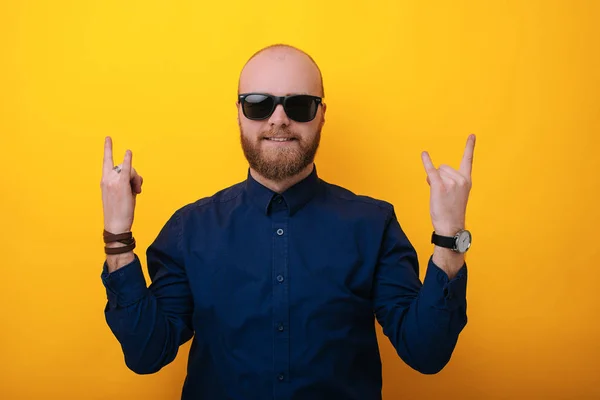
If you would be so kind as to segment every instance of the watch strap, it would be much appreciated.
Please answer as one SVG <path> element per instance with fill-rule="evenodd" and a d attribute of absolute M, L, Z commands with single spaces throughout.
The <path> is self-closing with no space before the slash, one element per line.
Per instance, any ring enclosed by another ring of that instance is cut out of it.
<path fill-rule="evenodd" d="M 431 243 L 432 243 L 439 246 L 452 249 L 455 247 L 456 240 L 454 236 L 451 237 L 438 235 L 434 231 L 432 234 Z"/>

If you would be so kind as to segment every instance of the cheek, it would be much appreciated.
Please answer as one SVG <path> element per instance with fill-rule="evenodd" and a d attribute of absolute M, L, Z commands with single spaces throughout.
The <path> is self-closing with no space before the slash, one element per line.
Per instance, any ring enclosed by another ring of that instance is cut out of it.
<path fill-rule="evenodd" d="M 292 126 L 292 130 L 302 138 L 303 140 L 308 141 L 313 140 L 316 135 L 319 128 L 319 122 L 315 119 L 309 123 L 301 124 L 297 124 L 294 126 Z"/>
<path fill-rule="evenodd" d="M 263 129 L 262 123 L 254 121 L 250 121 L 246 119 L 240 119 L 240 128 L 244 137 L 251 139 L 257 139 L 262 131 Z"/>

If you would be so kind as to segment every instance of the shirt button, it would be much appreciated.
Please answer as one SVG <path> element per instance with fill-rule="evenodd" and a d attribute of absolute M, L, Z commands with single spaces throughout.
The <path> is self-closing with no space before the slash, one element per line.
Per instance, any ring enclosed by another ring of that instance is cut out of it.
<path fill-rule="evenodd" d="M 282 198 L 281 197 L 277 197 L 275 201 L 280 204 L 282 202 Z"/>
<path fill-rule="evenodd" d="M 283 381 L 284 380 L 284 376 L 283 374 L 279 374 L 277 378 L 279 381 Z"/>
<path fill-rule="evenodd" d="M 284 234 L 284 230 L 280 228 L 280 229 L 277 230 L 277 234 L 280 236 L 282 236 Z"/>
<path fill-rule="evenodd" d="M 279 324 L 277 328 L 279 332 L 280 330 L 280 332 L 284 331 L 284 327 L 283 324 Z"/>
<path fill-rule="evenodd" d="M 282 275 L 278 275 L 276 278 L 279 283 L 280 281 L 280 283 L 284 281 L 284 277 Z"/>

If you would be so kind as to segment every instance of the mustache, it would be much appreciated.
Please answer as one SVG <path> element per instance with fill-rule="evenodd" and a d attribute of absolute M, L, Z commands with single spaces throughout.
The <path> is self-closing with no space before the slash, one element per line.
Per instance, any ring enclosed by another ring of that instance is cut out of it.
<path fill-rule="evenodd" d="M 260 136 L 262 138 L 293 138 L 297 139 L 298 137 L 292 130 L 286 127 L 287 128 L 282 128 L 270 129 L 267 131 L 262 132 Z"/>

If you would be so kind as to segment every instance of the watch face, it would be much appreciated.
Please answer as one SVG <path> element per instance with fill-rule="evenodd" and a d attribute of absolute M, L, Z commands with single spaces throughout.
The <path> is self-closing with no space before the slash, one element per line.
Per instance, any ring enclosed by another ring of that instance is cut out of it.
<path fill-rule="evenodd" d="M 471 236 L 469 232 L 469 231 L 464 230 L 466 231 L 461 232 L 458 237 L 456 246 L 458 251 L 462 253 L 466 252 L 469 248 L 471 244 Z"/>

